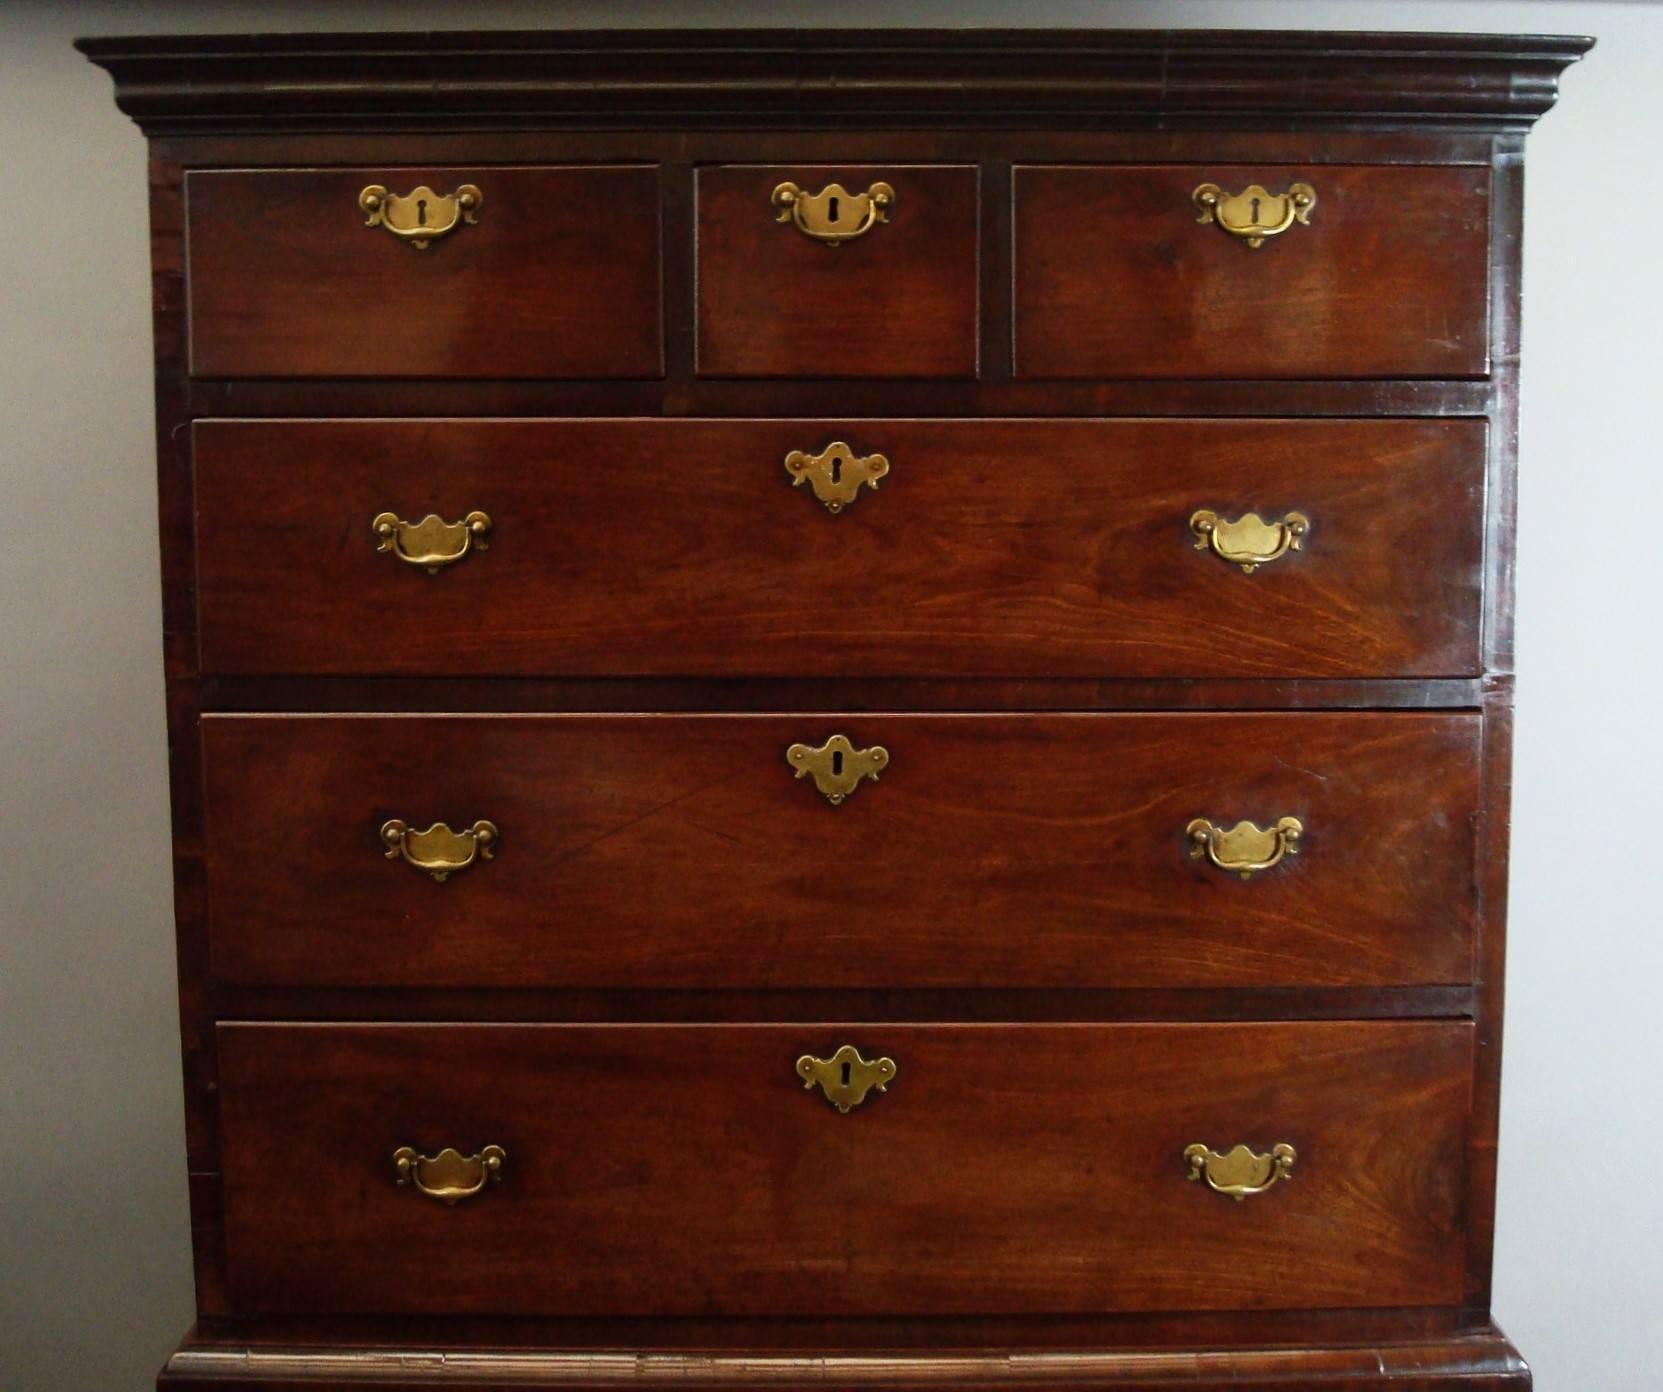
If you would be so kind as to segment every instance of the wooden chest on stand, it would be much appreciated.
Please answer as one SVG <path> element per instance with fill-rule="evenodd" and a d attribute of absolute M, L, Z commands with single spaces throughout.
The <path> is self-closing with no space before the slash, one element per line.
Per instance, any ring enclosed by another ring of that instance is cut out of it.
<path fill-rule="evenodd" d="M 1489 1317 L 1511 742 L 1512 551 L 1523 137 L 1585 39 L 1243 32 L 624 32 L 104 39 L 82 43 L 150 137 L 159 467 L 182 1012 L 199 1321 L 161 1377 L 172 1388 L 901 1387 L 1524 1389 L 1530 1373 Z"/>

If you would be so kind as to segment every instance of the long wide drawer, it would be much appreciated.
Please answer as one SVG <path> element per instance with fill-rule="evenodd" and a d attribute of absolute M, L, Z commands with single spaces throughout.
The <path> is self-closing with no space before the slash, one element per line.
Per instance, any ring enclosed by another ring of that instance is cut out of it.
<path fill-rule="evenodd" d="M 237 1311 L 361 1313 L 876 1315 L 1454 1305 L 1463 1293 L 1465 1157 L 1473 1041 L 1467 1022 L 1080 1025 L 222 1025 L 218 1031 L 227 1251 Z"/>
<path fill-rule="evenodd" d="M 1053 987 L 1426 984 L 1472 980 L 1480 719 L 1475 713 L 899 715 L 209 716 L 203 720 L 211 961 L 217 977 L 248 983 L 628 987 Z"/>
<path fill-rule="evenodd" d="M 204 671 L 220 673 L 616 675 L 1461 676 L 1480 670 L 1485 425 L 1477 420 L 522 421 L 200 422 L 195 429 L 200 639 Z"/>

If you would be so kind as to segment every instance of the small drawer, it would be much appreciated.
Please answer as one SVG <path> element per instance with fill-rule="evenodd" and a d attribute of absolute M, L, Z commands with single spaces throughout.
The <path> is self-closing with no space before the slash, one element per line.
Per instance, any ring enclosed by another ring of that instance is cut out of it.
<path fill-rule="evenodd" d="M 1024 378 L 1223 378 L 1468 377 L 1487 372 L 1489 172 L 1480 167 L 1161 165 L 1022 167 L 1015 172 L 1015 371 Z"/>
<path fill-rule="evenodd" d="M 214 673 L 637 675 L 1448 677 L 1478 672 L 1486 425 L 1474 420 L 485 421 L 198 422 L 195 431 L 199 614 L 203 668 Z"/>
<path fill-rule="evenodd" d="M 781 166 L 709 166 L 698 171 L 698 373 L 714 377 L 974 377 L 978 364 L 978 173 L 971 166 Z"/>
<path fill-rule="evenodd" d="M 1473 713 L 1275 713 L 1271 714 L 207 716 L 202 720 L 211 970 L 219 980 L 266 985 L 701 988 L 1375 987 L 1472 981 L 1481 718 Z"/>
<path fill-rule="evenodd" d="M 192 172 L 187 178 L 190 370 L 197 377 L 646 378 L 661 376 L 659 181 L 656 166 L 392 168 Z"/>
<path fill-rule="evenodd" d="M 959 1026 L 906 1024 L 628 1025 L 224 1024 L 217 1029 L 226 1241 L 232 1308 L 238 1314 L 577 1316 L 602 1313 L 835 1317 L 1451 1306 L 1463 1292 L 1465 1160 L 1474 1033 L 1470 1022 L 1394 1022 Z"/>

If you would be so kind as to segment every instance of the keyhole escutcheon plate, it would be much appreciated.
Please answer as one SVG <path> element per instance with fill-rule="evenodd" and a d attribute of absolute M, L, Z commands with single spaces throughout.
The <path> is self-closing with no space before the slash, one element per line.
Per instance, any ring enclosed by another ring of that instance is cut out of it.
<path fill-rule="evenodd" d="M 1215 183 L 1203 183 L 1192 192 L 1192 200 L 1198 212 L 1197 222 L 1203 224 L 1216 223 L 1221 229 L 1251 248 L 1261 247 L 1266 239 L 1283 233 L 1296 223 L 1308 226 L 1318 198 L 1310 184 L 1295 182 L 1282 194 L 1273 194 L 1256 182 L 1237 194 L 1230 194 Z"/>
<path fill-rule="evenodd" d="M 856 499 L 863 484 L 875 491 L 890 469 L 889 460 L 882 454 L 856 455 L 847 443 L 840 440 L 832 443 L 818 454 L 810 455 L 793 449 L 785 458 L 784 467 L 796 488 L 808 482 L 814 496 L 835 516 Z"/>
<path fill-rule="evenodd" d="M 874 182 L 865 193 L 851 193 L 838 183 L 828 184 L 819 194 L 811 194 L 793 182 L 785 181 L 774 187 L 770 201 L 776 212 L 776 222 L 791 222 L 805 235 L 829 245 L 836 246 L 864 235 L 879 223 L 887 221 L 896 201 L 894 187 L 883 181 Z"/>
<path fill-rule="evenodd" d="M 830 1058 L 824 1059 L 805 1054 L 796 1061 L 796 1073 L 804 1080 L 804 1090 L 811 1090 L 818 1085 L 827 1099 L 840 1113 L 846 1114 L 865 1100 L 870 1091 L 884 1092 L 897 1075 L 897 1065 L 893 1059 L 883 1056 L 871 1061 L 864 1059 L 853 1045 L 844 1044 Z"/>
<path fill-rule="evenodd" d="M 463 183 L 452 194 L 442 195 L 422 184 L 406 195 L 393 194 L 384 186 L 375 184 L 361 190 L 358 200 L 360 210 L 366 213 L 366 226 L 381 227 L 420 250 L 425 250 L 432 241 L 444 236 L 460 225 L 477 223 L 483 196 L 479 187 Z"/>
<path fill-rule="evenodd" d="M 799 743 L 791 745 L 786 752 L 786 759 L 798 779 L 811 776 L 819 790 L 833 806 L 840 806 L 856 789 L 864 778 L 876 782 L 890 760 L 889 752 L 881 745 L 858 750 L 846 736 L 838 733 L 818 748 Z"/>

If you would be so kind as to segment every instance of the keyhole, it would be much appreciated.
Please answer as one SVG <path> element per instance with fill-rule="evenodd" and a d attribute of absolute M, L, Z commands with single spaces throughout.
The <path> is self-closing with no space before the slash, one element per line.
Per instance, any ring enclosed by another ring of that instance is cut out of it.
<path fill-rule="evenodd" d="M 831 481 L 835 484 L 840 483 L 841 477 L 842 460 L 841 456 L 834 456 L 831 462 Z"/>
<path fill-rule="evenodd" d="M 1256 225 L 1259 221 L 1259 216 L 1261 201 L 1258 197 L 1251 200 L 1251 208 L 1250 219 Z"/>
<path fill-rule="evenodd" d="M 425 226 L 426 222 L 427 203 L 427 199 L 421 199 L 417 201 L 418 225 Z"/>
<path fill-rule="evenodd" d="M 838 222 L 839 218 L 839 207 L 840 201 L 838 197 L 834 196 L 829 200 L 828 213 L 828 221 L 832 223 Z"/>
<path fill-rule="evenodd" d="M 846 1062 L 841 1065 L 842 1085 L 847 1088 L 851 1083 L 851 1073 L 852 1065 Z"/>
<path fill-rule="evenodd" d="M 832 771 L 835 776 L 840 776 L 843 770 L 843 761 L 844 757 L 841 751 L 834 751 L 832 759 Z M 845 1065 L 846 1072 L 848 1065 Z"/>

